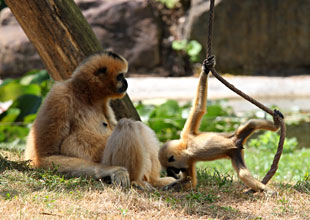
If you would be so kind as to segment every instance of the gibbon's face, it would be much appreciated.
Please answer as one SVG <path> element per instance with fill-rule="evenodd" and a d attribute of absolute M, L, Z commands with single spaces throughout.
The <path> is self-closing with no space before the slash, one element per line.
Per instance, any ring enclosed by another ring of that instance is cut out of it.
<path fill-rule="evenodd" d="M 127 62 L 124 58 L 112 52 L 101 52 L 103 53 L 96 54 L 86 59 L 80 66 L 76 71 L 79 78 L 87 82 L 92 91 L 99 96 L 105 97 L 107 96 L 111 98 L 120 98 L 124 96 L 128 87 L 127 79 L 126 81 L 125 76 L 127 72 L 128 67 Z"/>
<path fill-rule="evenodd" d="M 181 154 L 180 147 L 180 143 L 178 140 L 174 140 L 166 143 L 162 147 L 159 152 L 159 159 L 161 164 L 164 169 L 166 169 L 167 173 L 168 176 L 173 177 L 177 179 L 179 178 L 179 174 L 180 172 L 184 172 L 188 169 L 187 158 Z"/>

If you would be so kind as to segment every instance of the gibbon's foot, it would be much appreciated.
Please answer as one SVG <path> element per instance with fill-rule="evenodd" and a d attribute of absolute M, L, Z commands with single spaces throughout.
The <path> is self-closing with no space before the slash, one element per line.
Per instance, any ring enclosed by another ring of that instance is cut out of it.
<path fill-rule="evenodd" d="M 267 196 L 272 197 L 279 195 L 277 194 L 279 193 L 269 188 L 264 188 L 266 189 L 262 192 Z"/>
<path fill-rule="evenodd" d="M 280 120 L 285 118 L 284 117 L 283 115 L 279 110 L 275 109 L 274 110 L 273 118 L 275 125 L 280 125 Z"/>
<path fill-rule="evenodd" d="M 106 171 L 103 169 L 102 175 L 97 175 L 98 177 L 98 179 L 100 179 L 104 182 L 122 187 L 127 188 L 131 185 L 130 184 L 129 174 L 126 168 L 120 167 L 114 167 L 112 170 Z"/>
<path fill-rule="evenodd" d="M 211 56 L 210 56 L 206 59 L 203 61 L 203 65 L 202 68 L 205 74 L 208 74 L 211 69 L 215 67 L 216 63 L 215 56 L 213 55 Z"/>
<path fill-rule="evenodd" d="M 190 179 L 191 178 L 186 178 L 188 179 L 179 180 L 181 181 L 176 181 L 164 187 L 163 188 L 164 191 L 170 190 L 172 189 L 179 192 L 180 191 L 190 189 L 192 185 Z"/>
<path fill-rule="evenodd" d="M 278 193 L 277 192 L 273 190 L 268 187 L 265 187 L 265 189 L 261 191 L 258 192 L 263 193 L 268 196 L 276 196 Z M 243 193 L 247 195 L 258 193 L 254 190 L 252 189 L 251 189 L 248 190 Z"/>
<path fill-rule="evenodd" d="M 136 188 L 140 190 L 151 192 L 156 190 L 151 184 L 145 181 L 132 181 L 131 184 L 134 188 Z"/>

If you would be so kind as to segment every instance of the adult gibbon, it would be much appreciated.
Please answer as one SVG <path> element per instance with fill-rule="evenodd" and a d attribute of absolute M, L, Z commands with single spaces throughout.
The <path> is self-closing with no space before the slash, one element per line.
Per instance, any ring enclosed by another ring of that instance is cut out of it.
<path fill-rule="evenodd" d="M 274 123 L 270 121 L 254 119 L 250 120 L 244 125 L 239 127 L 234 134 L 209 132 L 199 132 L 199 128 L 201 120 L 206 111 L 207 97 L 207 88 L 208 72 L 215 64 L 215 58 L 212 56 L 203 62 L 203 70 L 200 76 L 198 88 L 190 114 L 184 126 L 179 140 L 173 140 L 168 142 L 160 149 L 159 156 L 160 161 L 163 167 L 167 169 L 167 175 L 177 177 L 178 172 L 182 171 L 183 177 L 165 188 L 173 188 L 178 190 L 183 189 L 187 189 L 192 186 L 195 187 L 197 183 L 195 165 L 196 161 L 209 161 L 224 158 L 231 159 L 232 165 L 241 181 L 247 186 L 256 191 L 269 190 L 265 185 L 253 177 L 247 168 L 243 156 L 243 146 L 249 136 L 256 130 L 261 129 L 276 131 L 279 127 L 279 118 L 284 116 L 280 112 L 275 110 Z"/>
<path fill-rule="evenodd" d="M 37 117 L 29 133 L 25 154 L 26 159 L 29 159 L 34 167 L 47 168 L 56 168 L 60 172 L 75 176 L 87 176 L 99 179 L 108 179 L 114 183 L 126 187 L 132 184 L 148 188 L 155 186 L 165 186 L 176 179 L 170 177 L 160 178 L 161 165 L 158 159 L 159 144 L 153 131 L 144 124 L 128 119 L 122 119 L 117 123 L 113 111 L 110 106 L 110 100 L 123 97 L 127 89 L 127 82 L 124 76 L 127 71 L 127 61 L 122 57 L 112 52 L 102 52 L 89 57 L 80 64 L 68 80 L 55 83 L 39 110 Z"/>

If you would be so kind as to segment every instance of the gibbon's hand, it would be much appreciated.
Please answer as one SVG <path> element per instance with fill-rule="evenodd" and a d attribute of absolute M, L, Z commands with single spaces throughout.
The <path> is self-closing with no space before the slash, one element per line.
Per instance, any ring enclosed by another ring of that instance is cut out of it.
<path fill-rule="evenodd" d="M 274 112 L 273 116 L 274 124 L 278 126 L 280 125 L 280 120 L 283 119 L 284 119 L 284 117 L 282 113 L 278 110 L 275 109 Z"/>
<path fill-rule="evenodd" d="M 206 59 L 203 61 L 203 64 L 202 69 L 205 74 L 208 74 L 211 69 L 215 67 L 216 63 L 215 56 L 213 55 L 211 56 L 210 56 Z"/>
<path fill-rule="evenodd" d="M 126 168 L 122 167 L 115 167 L 111 170 L 107 172 L 107 171 L 102 170 L 104 171 L 102 173 L 98 175 L 98 179 L 102 179 L 105 182 L 109 184 L 112 184 L 117 185 L 122 187 L 127 188 L 131 185 L 130 184 L 129 174 Z"/>
<path fill-rule="evenodd" d="M 183 190 L 187 190 L 187 189 L 191 188 L 192 184 L 191 183 L 191 179 L 190 177 L 186 177 L 185 179 L 178 180 L 168 185 L 163 188 L 164 191 L 170 190 L 172 189 L 179 192 L 179 191 Z"/>

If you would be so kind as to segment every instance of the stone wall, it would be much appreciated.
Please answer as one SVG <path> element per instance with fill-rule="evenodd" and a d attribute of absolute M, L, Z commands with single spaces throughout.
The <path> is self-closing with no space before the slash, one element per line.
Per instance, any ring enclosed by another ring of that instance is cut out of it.
<path fill-rule="evenodd" d="M 247 74 L 272 74 L 283 75 L 305 73 L 310 74 L 310 0 L 304 0 L 221 0 L 216 2 L 213 32 L 213 50 L 217 57 L 217 69 L 224 72 Z M 209 9 L 209 1 L 205 0 L 192 0 L 192 6 L 189 12 L 185 27 L 185 34 L 187 38 L 198 40 L 201 44 L 205 45 L 207 40 Z"/>

